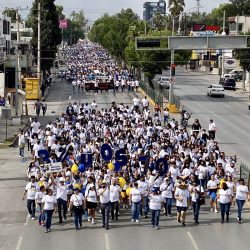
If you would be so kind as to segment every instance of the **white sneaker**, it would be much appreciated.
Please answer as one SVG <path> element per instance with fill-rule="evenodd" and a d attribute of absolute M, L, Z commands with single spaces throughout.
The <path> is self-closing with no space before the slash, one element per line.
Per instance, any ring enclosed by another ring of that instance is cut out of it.
<path fill-rule="evenodd" d="M 32 217 L 32 220 L 36 220 L 36 218 L 34 217 Z"/>
<path fill-rule="evenodd" d="M 139 220 L 136 220 L 136 223 L 139 223 Z"/>
<path fill-rule="evenodd" d="M 91 217 L 88 217 L 88 222 L 91 222 Z"/>
<path fill-rule="evenodd" d="M 133 220 L 132 218 L 131 222 L 135 222 L 134 218 Z"/>
<path fill-rule="evenodd" d="M 219 213 L 219 212 L 216 208 L 214 211 L 215 213 Z"/>
<path fill-rule="evenodd" d="M 213 212 L 215 210 L 212 208 L 211 207 L 210 212 Z"/>
<path fill-rule="evenodd" d="M 92 219 L 92 223 L 93 225 L 97 223 L 93 220 L 95 219 Z"/>

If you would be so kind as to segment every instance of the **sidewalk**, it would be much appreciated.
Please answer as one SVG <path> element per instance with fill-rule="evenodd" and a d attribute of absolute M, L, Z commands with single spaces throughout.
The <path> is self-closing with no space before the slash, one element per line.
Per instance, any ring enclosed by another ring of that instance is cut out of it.
<path fill-rule="evenodd" d="M 7 140 L 6 137 L 6 121 L 2 119 L 0 119 L 0 148 L 6 148 L 4 147 L 14 146 L 17 142 L 17 136 L 20 128 L 25 130 L 28 125 L 30 120 L 30 116 L 35 116 L 35 114 L 34 105 L 35 101 L 27 101 L 28 115 L 29 116 L 22 116 L 21 121 L 21 125 L 17 126 L 12 124 L 12 120 L 7 120 Z M 56 78 L 52 83 L 51 87 L 46 89 L 45 94 L 45 98 L 47 98 L 48 97 L 50 92 L 54 87 L 56 83 Z M 48 108 L 47 114 L 50 114 L 50 116 L 55 116 L 54 112 L 53 111 L 55 107 L 54 107 L 50 105 Z M 60 106 L 59 102 L 57 106 Z M 47 120 L 49 119 L 45 119 L 45 123 Z"/>

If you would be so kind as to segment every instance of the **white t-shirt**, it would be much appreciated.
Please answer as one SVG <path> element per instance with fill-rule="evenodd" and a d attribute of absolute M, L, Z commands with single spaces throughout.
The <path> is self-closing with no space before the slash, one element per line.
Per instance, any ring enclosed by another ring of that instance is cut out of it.
<path fill-rule="evenodd" d="M 86 190 L 85 195 L 85 196 L 88 202 L 92 202 L 97 203 L 97 194 L 95 190 L 91 191 L 93 190 L 90 189 Z"/>
<path fill-rule="evenodd" d="M 197 187 L 192 187 L 191 198 L 193 202 L 196 202 L 199 197 L 198 191 L 199 192 L 204 193 L 204 188 L 201 186 L 195 186 Z"/>
<path fill-rule="evenodd" d="M 39 185 L 35 182 L 35 183 L 30 182 L 26 185 L 25 189 L 27 192 L 27 199 L 30 200 L 35 200 L 36 191 L 37 192 L 38 192 L 40 188 L 39 189 Z"/>
<path fill-rule="evenodd" d="M 140 102 L 140 100 L 139 99 L 135 97 L 133 100 L 134 107 L 135 106 L 139 106 Z"/>
<path fill-rule="evenodd" d="M 100 198 L 100 203 L 103 203 L 104 204 L 109 202 L 110 200 L 110 192 L 108 188 L 106 186 L 106 190 L 103 188 L 99 189 L 98 191 Z"/>
<path fill-rule="evenodd" d="M 38 203 L 42 203 L 42 200 L 45 195 L 45 192 L 44 192 L 38 191 L 40 192 L 36 192 L 35 197 L 36 202 Z"/>
<path fill-rule="evenodd" d="M 56 198 L 58 199 L 60 198 L 66 201 L 67 201 L 67 186 L 65 185 L 63 186 L 59 184 L 57 186 Z"/>
<path fill-rule="evenodd" d="M 38 131 L 41 125 L 40 122 L 36 121 L 38 122 L 33 121 L 35 122 L 32 122 L 31 126 L 32 128 L 32 134 L 37 133 L 38 133 Z"/>
<path fill-rule="evenodd" d="M 237 185 L 236 188 L 236 199 L 241 200 L 246 200 L 247 198 L 248 191 L 248 187 L 244 185 Z"/>
<path fill-rule="evenodd" d="M 79 194 L 73 194 L 70 199 L 70 202 L 74 203 L 73 204 L 73 206 L 79 206 L 83 204 L 84 197 L 82 193 L 77 193 Z"/>
<path fill-rule="evenodd" d="M 213 180 L 209 180 L 207 184 L 207 189 L 217 189 L 218 182 L 214 180 L 213 182 Z"/>
<path fill-rule="evenodd" d="M 115 185 L 111 185 L 110 188 L 110 201 L 112 202 L 119 201 L 120 194 L 121 190 L 120 186 L 117 185 L 113 186 Z"/>
<path fill-rule="evenodd" d="M 175 196 L 179 196 L 178 197 L 182 199 L 180 200 L 176 199 L 176 206 L 179 207 L 177 206 L 182 207 L 187 207 L 187 200 L 189 196 L 189 194 L 188 190 L 183 190 L 177 187 L 175 192 Z"/>
<path fill-rule="evenodd" d="M 42 203 L 44 203 L 44 210 L 54 210 L 54 204 L 57 203 L 56 198 L 54 195 L 50 196 L 51 195 L 45 195 L 42 199 Z"/>
<path fill-rule="evenodd" d="M 144 196 L 142 197 L 148 196 L 148 190 L 147 192 L 148 187 L 148 183 L 145 181 L 140 181 L 139 179 L 138 184 L 138 189 L 142 192 L 140 193 Z"/>
<path fill-rule="evenodd" d="M 161 208 L 161 204 L 163 200 L 161 195 L 156 195 L 150 194 L 149 197 L 150 202 L 149 203 L 149 208 L 153 210 L 160 210 Z"/>
<path fill-rule="evenodd" d="M 142 102 L 141 100 L 143 107 L 148 107 L 149 105 L 149 104 L 148 100 L 144 98 L 143 100 L 142 98 Z"/>
<path fill-rule="evenodd" d="M 230 202 L 230 198 L 232 195 L 232 191 L 229 189 L 225 190 L 221 189 L 219 191 L 219 202 L 223 204 L 229 203 Z"/>
<path fill-rule="evenodd" d="M 137 202 L 141 201 L 141 191 L 137 188 L 131 188 L 130 195 L 131 193 L 131 198 L 132 202 Z"/>
<path fill-rule="evenodd" d="M 160 187 L 160 191 L 162 192 L 161 194 L 163 198 L 172 198 L 173 196 L 173 192 L 174 188 L 172 183 L 168 184 L 165 182 L 163 183 L 162 183 Z"/>

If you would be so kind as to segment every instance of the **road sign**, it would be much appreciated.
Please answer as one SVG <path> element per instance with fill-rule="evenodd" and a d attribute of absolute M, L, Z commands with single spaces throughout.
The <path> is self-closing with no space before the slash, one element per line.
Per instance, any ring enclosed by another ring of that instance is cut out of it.
<path fill-rule="evenodd" d="M 250 48 L 250 36 L 224 36 L 219 35 L 215 36 L 194 37 L 188 36 L 180 36 L 158 37 L 136 37 L 136 50 L 196 50 L 223 49 L 243 49 Z"/>

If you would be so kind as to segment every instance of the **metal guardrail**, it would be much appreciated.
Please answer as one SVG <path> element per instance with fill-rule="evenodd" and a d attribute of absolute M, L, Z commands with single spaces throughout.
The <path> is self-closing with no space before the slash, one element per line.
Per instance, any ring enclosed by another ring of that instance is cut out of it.
<path fill-rule="evenodd" d="M 241 161 L 240 168 L 240 178 L 243 178 L 245 182 L 248 186 L 249 189 L 250 187 L 250 170 L 246 164 L 242 162 Z"/>
<path fill-rule="evenodd" d="M 163 107 L 163 95 L 161 94 L 156 90 L 152 88 L 147 84 L 143 82 L 140 82 L 140 86 L 146 94 L 148 96 L 156 103 L 158 103 L 161 107 L 162 109 Z"/>
<path fill-rule="evenodd" d="M 154 80 L 152 80 L 152 82 L 154 86 L 154 88 L 151 87 L 148 83 L 140 81 L 140 86 L 149 97 L 156 103 L 157 102 L 163 109 L 165 106 L 165 102 L 163 101 L 164 99 L 169 100 L 169 89 L 164 88 L 161 86 L 160 86 L 158 82 Z M 179 97 L 175 95 L 173 97 L 173 102 L 176 106 L 177 109 L 180 109 L 181 106 L 180 97 Z"/>

